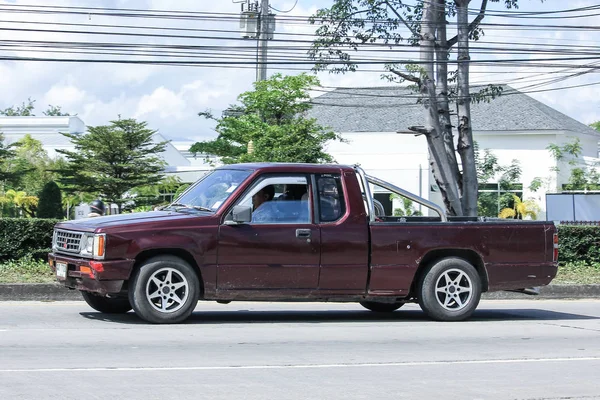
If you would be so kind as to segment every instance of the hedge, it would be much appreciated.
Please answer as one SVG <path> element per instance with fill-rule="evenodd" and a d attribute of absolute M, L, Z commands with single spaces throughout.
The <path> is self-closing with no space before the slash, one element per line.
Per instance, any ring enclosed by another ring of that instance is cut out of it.
<path fill-rule="evenodd" d="M 54 225 L 60 220 L 50 219 L 0 218 L 0 261 L 11 259 L 18 259 L 28 255 L 38 258 L 44 258 L 50 250 L 53 230 Z M 559 262 L 564 265 L 569 263 L 582 262 L 588 264 L 600 262 L 600 226 L 558 225 L 559 237 Z"/>
<path fill-rule="evenodd" d="M 45 258 L 47 253 L 51 250 L 52 235 L 54 225 L 60 220 L 54 219 L 39 219 L 17 218 L 0 218 L 0 261 L 12 259 L 18 259 L 30 255 L 35 258 Z"/>
<path fill-rule="evenodd" d="M 568 263 L 581 262 L 588 264 L 596 263 L 600 262 L 600 226 L 590 225 L 585 226 L 571 225 L 558 225 L 559 243 L 559 262 L 563 265 Z"/>

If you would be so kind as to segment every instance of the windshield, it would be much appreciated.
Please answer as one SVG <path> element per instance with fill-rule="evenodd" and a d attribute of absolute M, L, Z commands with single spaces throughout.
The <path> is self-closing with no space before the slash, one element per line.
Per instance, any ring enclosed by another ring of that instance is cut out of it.
<path fill-rule="evenodd" d="M 213 211 L 217 211 L 219 208 L 246 178 L 251 174 L 251 171 L 218 169 L 212 172 L 204 177 L 194 185 L 173 203 L 172 206 L 182 206 Z"/>

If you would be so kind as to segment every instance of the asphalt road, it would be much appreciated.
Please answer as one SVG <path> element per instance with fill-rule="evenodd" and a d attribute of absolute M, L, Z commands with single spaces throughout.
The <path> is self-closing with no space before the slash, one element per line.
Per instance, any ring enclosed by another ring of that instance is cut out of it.
<path fill-rule="evenodd" d="M 549 301 L 483 301 L 471 321 L 456 323 L 440 323 L 427 320 L 417 306 L 410 305 L 392 314 L 381 316 L 349 304 L 255 303 L 201 303 L 186 324 L 159 326 L 145 324 L 132 313 L 119 316 L 108 316 L 93 311 L 82 302 L 0 302 L 0 399 L 211 399 L 431 399 L 600 399 L 600 300 Z"/>

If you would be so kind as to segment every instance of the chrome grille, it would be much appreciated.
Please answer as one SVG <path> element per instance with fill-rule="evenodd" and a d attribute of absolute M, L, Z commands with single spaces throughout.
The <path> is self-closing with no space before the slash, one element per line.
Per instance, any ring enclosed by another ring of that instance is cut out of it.
<path fill-rule="evenodd" d="M 55 246 L 53 246 L 56 250 L 61 252 L 78 253 L 80 252 L 80 246 L 83 233 L 59 230 L 55 230 Z"/>

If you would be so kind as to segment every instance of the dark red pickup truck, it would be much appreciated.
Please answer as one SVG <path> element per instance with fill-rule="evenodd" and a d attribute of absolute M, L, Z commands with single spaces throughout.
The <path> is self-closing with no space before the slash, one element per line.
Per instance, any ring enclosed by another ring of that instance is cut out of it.
<path fill-rule="evenodd" d="M 141 318 L 154 323 L 174 323 L 184 321 L 197 306 L 198 300 L 213 300 L 224 303 L 237 300 L 357 302 L 373 312 L 392 312 L 408 302 L 418 302 L 427 315 L 436 320 L 465 320 L 477 307 L 482 291 L 519 290 L 548 284 L 557 273 L 558 239 L 553 222 L 487 220 L 480 218 L 447 218 L 440 207 L 379 179 L 367 175 L 358 167 L 335 165 L 289 164 L 239 164 L 217 168 L 188 189 L 176 202 L 160 211 L 101 217 L 59 223 L 55 226 L 50 264 L 59 281 L 69 288 L 80 290 L 90 307 L 104 313 L 123 313 L 133 309 Z M 375 187 L 407 197 L 436 212 L 435 216 L 407 217 L 389 216 L 371 194 Z"/>

